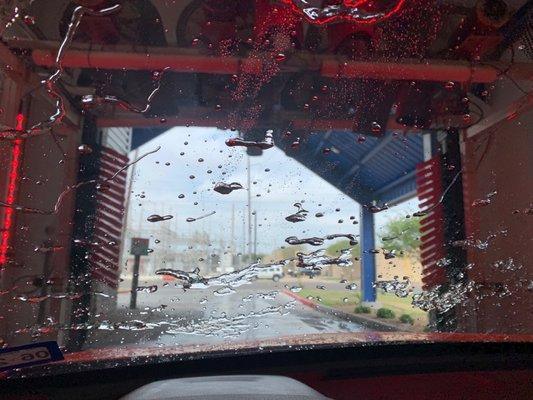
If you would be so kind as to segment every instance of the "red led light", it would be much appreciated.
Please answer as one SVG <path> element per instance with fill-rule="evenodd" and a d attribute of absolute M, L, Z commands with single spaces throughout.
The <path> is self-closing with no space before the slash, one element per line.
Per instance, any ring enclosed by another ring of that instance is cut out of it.
<path fill-rule="evenodd" d="M 24 115 L 19 113 L 16 117 L 16 130 L 18 131 L 22 131 L 23 129 L 23 124 L 25 119 Z"/>
<path fill-rule="evenodd" d="M 8 207 L 5 208 L 3 224 L 2 225 L 2 233 L 0 239 L 0 265 L 5 264 L 7 260 L 7 256 L 11 235 L 14 213 L 14 209 L 10 207 L 15 203 L 19 170 L 22 153 L 22 139 L 17 139 L 13 141 L 13 146 L 11 156 L 11 162 L 9 170 L 8 178 L 7 195 L 5 201 Z M 23 114 L 18 114 L 16 118 L 16 130 L 23 131 L 24 116 Z"/>
<path fill-rule="evenodd" d="M 364 24 L 372 24 L 388 18 L 397 13 L 402 7 L 406 0 L 397 0 L 395 4 L 391 8 L 381 12 L 376 11 L 376 16 L 374 17 L 360 18 L 346 14 L 340 14 L 314 18 L 310 18 L 298 4 L 303 2 L 300 0 L 280 0 L 289 6 L 294 13 L 302 16 L 310 23 L 318 25 L 322 25 L 337 21 L 343 21 Z M 380 4 L 369 0 L 342 0 L 342 5 L 347 8 L 370 8 L 374 9 Z M 341 4 L 341 1 L 336 2 Z"/>

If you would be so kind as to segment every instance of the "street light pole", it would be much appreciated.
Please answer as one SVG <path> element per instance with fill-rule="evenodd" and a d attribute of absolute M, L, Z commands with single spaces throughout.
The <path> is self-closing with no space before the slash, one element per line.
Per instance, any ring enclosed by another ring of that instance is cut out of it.
<path fill-rule="evenodd" d="M 131 239 L 131 245 L 130 252 L 134 257 L 134 262 L 132 274 L 131 292 L 130 303 L 130 309 L 135 309 L 137 305 L 137 294 L 139 278 L 140 266 L 140 257 L 148 255 L 149 239 L 145 238 L 140 238 L 136 237 Z"/>
<path fill-rule="evenodd" d="M 251 221 L 252 217 L 251 204 L 251 174 L 250 157 L 248 154 L 247 159 L 247 199 L 248 205 L 247 203 L 248 211 L 248 257 L 251 258 L 252 234 L 252 230 Z"/>
<path fill-rule="evenodd" d="M 256 262 L 257 258 L 257 211 L 254 211 L 254 232 L 253 251 L 253 262 Z"/>
<path fill-rule="evenodd" d="M 130 309 L 135 309 L 137 304 L 137 291 L 139 278 L 140 256 L 141 255 L 134 255 L 134 261 L 132 279 L 131 291 L 130 304 Z"/>

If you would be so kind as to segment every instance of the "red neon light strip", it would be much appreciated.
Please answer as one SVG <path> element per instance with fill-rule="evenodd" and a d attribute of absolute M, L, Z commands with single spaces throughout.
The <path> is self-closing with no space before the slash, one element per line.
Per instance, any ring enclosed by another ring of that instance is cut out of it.
<path fill-rule="evenodd" d="M 14 209 L 9 207 L 15 204 L 16 193 L 19 170 L 22 153 L 22 139 L 16 139 L 13 143 L 13 148 L 11 156 L 11 163 L 8 176 L 8 188 L 5 203 L 9 206 L 5 208 L 4 219 L 2 226 L 2 234 L 0 240 L 0 265 L 5 264 L 7 260 L 7 255 L 11 237 L 14 213 Z M 16 116 L 17 121 L 16 130 L 21 131 L 23 128 L 24 117 L 21 113 Z"/>

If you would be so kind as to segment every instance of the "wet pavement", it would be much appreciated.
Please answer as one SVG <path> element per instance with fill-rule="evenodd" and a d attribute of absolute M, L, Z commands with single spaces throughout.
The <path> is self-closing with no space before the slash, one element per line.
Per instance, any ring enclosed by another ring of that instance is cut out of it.
<path fill-rule="evenodd" d="M 138 292 L 138 310 L 129 313 L 129 305 L 130 293 L 119 293 L 117 306 L 123 316 L 128 314 L 129 319 L 139 319 L 147 323 L 153 328 L 134 333 L 134 338 L 129 331 L 116 331 L 113 336 L 121 335 L 126 342 L 147 342 L 151 344 L 172 345 L 213 344 L 230 340 L 241 341 L 252 341 L 308 334 L 342 332 L 360 332 L 366 330 L 362 325 L 322 313 L 295 300 L 284 292 L 285 286 L 290 283 L 283 280 L 276 283 L 269 280 L 258 280 L 250 284 L 235 288 L 235 292 L 225 294 L 224 290 L 220 291 L 196 289 L 184 290 L 171 282 L 164 286 L 159 280 L 157 292 Z M 107 340 L 101 337 L 100 346 Z M 150 285 L 154 282 L 144 282 Z"/>

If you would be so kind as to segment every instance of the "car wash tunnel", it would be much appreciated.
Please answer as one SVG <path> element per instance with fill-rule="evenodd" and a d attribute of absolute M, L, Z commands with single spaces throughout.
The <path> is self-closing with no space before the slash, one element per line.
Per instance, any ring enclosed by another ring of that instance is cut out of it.
<path fill-rule="evenodd" d="M 420 262 L 422 266 L 422 292 L 458 295 L 454 289 L 469 287 L 465 302 L 430 310 L 433 330 L 481 332 L 499 318 L 498 332 L 527 330 L 524 324 L 531 282 L 511 286 L 505 273 L 485 267 L 507 257 L 530 271 L 532 225 L 523 222 L 531 213 L 533 167 L 527 149 L 533 145 L 527 126 L 533 118 L 531 89 L 533 76 L 532 2 L 517 0 L 386 0 L 373 2 L 272 0 L 112 1 L 25 0 L 1 4 L 0 155 L 0 338 L 31 334 L 33 328 L 55 321 L 63 326 L 90 323 L 93 314 L 115 303 L 123 266 L 121 260 L 130 249 L 125 240 L 133 168 L 142 168 L 139 151 L 175 127 L 201 127 L 232 133 L 234 144 L 250 161 L 268 159 L 271 145 L 360 205 L 359 225 L 361 302 L 376 303 L 376 216 L 409 200 L 418 199 L 418 211 L 406 216 L 420 221 Z M 49 329 L 40 333 L 73 348 L 83 339 L 82 330 Z M 484 203 L 506 210 L 489 219 Z M 488 293 L 510 293 L 494 303 Z M 475 323 L 465 317 L 474 309 L 478 310 Z M 8 328 L 17 320 L 18 334 Z"/>

